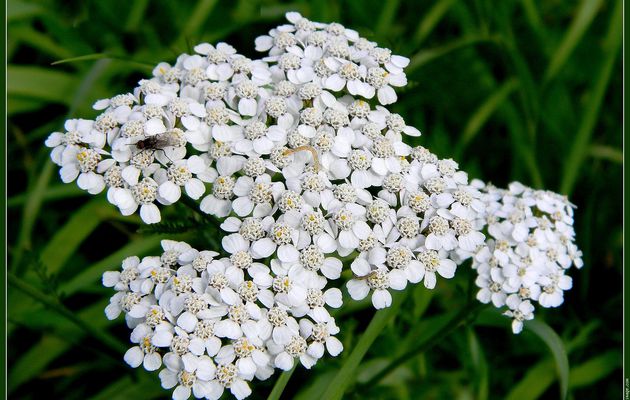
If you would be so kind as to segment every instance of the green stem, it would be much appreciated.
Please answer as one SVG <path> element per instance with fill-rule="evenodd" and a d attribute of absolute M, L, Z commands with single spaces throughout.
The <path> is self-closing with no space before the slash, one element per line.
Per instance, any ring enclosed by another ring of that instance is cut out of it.
<path fill-rule="evenodd" d="M 431 348 L 441 340 L 469 322 L 473 320 L 484 305 L 478 304 L 477 305 L 465 307 L 451 319 L 440 329 L 438 330 L 426 340 L 390 361 L 383 369 L 364 384 L 362 390 L 367 390 L 371 387 L 379 382 L 399 367 L 411 359 Z"/>
<path fill-rule="evenodd" d="M 295 360 L 293 368 L 289 370 L 282 373 L 276 382 L 270 394 L 266 400 L 279 400 L 288 382 L 295 370 L 299 362 Z"/>
<path fill-rule="evenodd" d="M 54 297 L 44 294 L 38 289 L 11 273 L 7 274 L 7 280 L 11 286 L 16 288 L 23 292 L 67 319 L 117 353 L 123 353 L 127 350 L 127 346 L 100 330 L 95 328 L 80 318 L 76 316 L 73 312 L 69 310 Z"/>
<path fill-rule="evenodd" d="M 370 347 L 385 327 L 397 313 L 400 307 L 404 301 L 408 291 L 397 292 L 393 296 L 392 305 L 388 308 L 377 311 L 374 315 L 370 323 L 350 355 L 332 381 L 321 398 L 329 400 L 338 400 L 342 398 L 347 387 L 353 383 L 356 377 L 356 369 L 359 365 Z"/>

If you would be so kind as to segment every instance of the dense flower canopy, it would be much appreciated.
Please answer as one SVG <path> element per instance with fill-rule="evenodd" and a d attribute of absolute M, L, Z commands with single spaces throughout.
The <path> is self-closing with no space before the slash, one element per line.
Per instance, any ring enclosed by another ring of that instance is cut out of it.
<path fill-rule="evenodd" d="M 102 113 L 94 120 L 68 120 L 64 132 L 52 133 L 46 143 L 65 183 L 76 180 L 79 187 L 94 195 L 106 190 L 108 199 L 124 216 L 137 212 L 147 225 L 162 221 L 161 209 L 189 197 L 201 212 L 219 218 L 224 235 L 220 249 L 196 250 L 186 243 L 164 240 L 161 256 L 124 259 L 121 271 L 105 272 L 102 283 L 116 291 L 105 313 L 111 320 L 124 313 L 134 346 L 124 355 L 128 365 L 158 372 L 164 389 L 174 388 L 173 398 L 219 398 L 226 389 L 241 400 L 251 393 L 248 381 L 269 379 L 275 369 L 290 370 L 297 361 L 308 369 L 327 353 L 336 357 L 343 349 L 332 310 L 342 307 L 344 296 L 339 284 L 344 270 L 350 273 L 344 289 L 354 301 L 369 297 L 376 310 L 392 305 L 391 291 L 422 283 L 428 290 L 445 283 L 465 260 L 471 259 L 477 276 L 478 300 L 502 308 L 513 321 L 513 332 L 521 332 L 524 321 L 533 318 L 533 301 L 544 307 L 556 307 L 563 302 L 563 291 L 571 288 L 571 278 L 564 273 L 570 266 L 582 267 L 581 253 L 574 244 L 573 207 L 565 197 L 512 183 L 507 191 L 473 180 L 451 159 L 440 159 L 426 148 L 409 146 L 404 139 L 421 133 L 385 107 L 398 99 L 394 88 L 407 84 L 404 70 L 410 61 L 336 23 L 316 23 L 290 11 L 286 23 L 255 40 L 256 50 L 266 53 L 260 60 L 250 60 L 225 43 L 196 45 L 193 54 L 181 54 L 173 65 L 161 63 L 131 92 L 96 102 L 94 108 Z"/>

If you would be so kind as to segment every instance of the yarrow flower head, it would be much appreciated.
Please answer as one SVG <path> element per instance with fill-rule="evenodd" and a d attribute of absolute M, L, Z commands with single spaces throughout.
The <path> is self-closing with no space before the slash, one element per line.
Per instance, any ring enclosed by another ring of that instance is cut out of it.
<path fill-rule="evenodd" d="M 124 313 L 133 345 L 123 358 L 130 366 L 159 371 L 162 387 L 173 390 L 173 398 L 220 398 L 226 390 L 240 400 L 251 394 L 250 382 L 268 379 L 276 369 L 289 370 L 298 362 L 308 369 L 327 353 L 334 357 L 344 349 L 336 335 L 341 331 L 330 311 L 343 306 L 343 287 L 354 301 L 369 297 L 375 309 L 392 306 L 392 292 L 417 283 L 432 291 L 454 277 L 459 265 L 469 258 L 478 274 L 479 301 L 507 307 L 516 333 L 533 314 L 535 301 L 543 307 L 558 307 L 572 282 L 563 272 L 573 264 L 581 267 L 581 254 L 575 245 L 571 204 L 560 196 L 514 184 L 506 191 L 472 181 L 453 159 L 441 159 L 424 147 L 407 145 L 406 138 L 420 136 L 420 131 L 385 107 L 398 99 L 393 87 L 405 86 L 408 60 L 336 23 L 320 24 L 291 11 L 286 15 L 289 22 L 256 39 L 256 50 L 268 53 L 260 61 L 244 57 L 226 43 L 196 45 L 193 54 L 181 54 L 174 64 L 158 63 L 151 78 L 141 80 L 133 91 L 96 102 L 94 108 L 102 113 L 93 120 L 70 120 L 45 141 L 65 183 L 76 180 L 79 187 L 94 195 L 107 189 L 107 198 L 124 216 L 138 212 L 146 224 L 160 223 L 166 208 L 179 202 L 197 208 L 203 218 L 217 218 L 222 232 L 221 249 L 198 251 L 186 243 L 164 240 L 161 256 L 124 259 L 121 270 L 104 273 L 103 284 L 116 290 L 105 311 L 110 320 Z"/>
<path fill-rule="evenodd" d="M 523 321 L 533 319 L 534 303 L 546 308 L 560 306 L 564 299 L 564 292 L 572 287 L 572 278 L 565 273 L 572 266 L 579 268 L 583 267 L 582 254 L 575 244 L 575 233 L 573 227 L 573 205 L 564 197 L 552 192 L 532 189 L 518 183 L 512 183 L 506 191 L 480 182 L 475 182 L 483 193 L 487 211 L 486 223 L 490 238 L 473 258 L 473 267 L 478 273 L 476 283 L 479 288 L 477 299 L 483 303 L 492 302 L 495 307 L 509 309 L 504 314 L 513 319 L 512 330 L 517 334 L 523 329 Z"/>

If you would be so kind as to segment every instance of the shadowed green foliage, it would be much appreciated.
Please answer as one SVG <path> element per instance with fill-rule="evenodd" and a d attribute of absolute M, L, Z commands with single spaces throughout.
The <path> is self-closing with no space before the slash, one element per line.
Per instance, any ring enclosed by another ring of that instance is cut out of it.
<path fill-rule="evenodd" d="M 131 90 L 160 61 L 172 62 L 199 42 L 227 41 L 244 54 L 255 59 L 254 38 L 283 22 L 283 13 L 295 9 L 315 21 L 340 22 L 394 52 L 409 57 L 408 86 L 399 92 L 399 101 L 390 108 L 424 133 L 409 144 L 423 144 L 441 157 L 453 157 L 470 175 L 504 187 L 513 180 L 568 194 L 576 209 L 577 243 L 584 252 L 585 268 L 571 271 L 573 286 L 560 309 L 536 310 L 536 321 L 517 336 L 511 335 L 509 320 L 493 310 L 476 308 L 466 263 L 452 281 L 440 282 L 434 293 L 417 286 L 395 300 L 394 307 L 374 314 L 368 302 L 350 303 L 337 316 L 345 351 L 337 357 L 324 357 L 310 372 L 301 367 L 254 384 L 251 399 L 414 399 L 423 398 L 518 399 L 559 398 L 566 392 L 569 399 L 616 398 L 621 390 L 621 211 L 622 147 L 621 0 L 418 0 L 295 0 L 106 1 L 14 0 L 8 2 L 8 105 L 9 305 L 8 388 L 11 398 L 116 399 L 168 398 L 155 374 L 128 368 L 121 358 L 129 336 L 123 321 L 108 321 L 102 312 L 112 292 L 100 285 L 102 271 L 118 269 L 125 256 L 156 254 L 160 238 L 185 239 L 198 248 L 217 248 L 221 235 L 215 222 L 196 215 L 144 228 L 138 217 L 123 217 L 103 197 L 87 197 L 73 185 L 62 185 L 43 142 L 50 132 L 62 129 L 65 118 L 95 118 L 94 101 Z"/>

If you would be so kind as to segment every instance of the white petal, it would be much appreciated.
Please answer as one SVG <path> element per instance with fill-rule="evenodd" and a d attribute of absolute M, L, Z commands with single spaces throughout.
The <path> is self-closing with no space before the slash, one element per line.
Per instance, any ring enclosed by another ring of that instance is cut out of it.
<path fill-rule="evenodd" d="M 329 337 L 326 341 L 326 347 L 329 353 L 334 357 L 341 353 L 343 350 L 343 346 L 342 344 L 337 338 L 333 337 Z"/>
<path fill-rule="evenodd" d="M 371 271 L 371 267 L 369 263 L 366 259 L 362 258 L 357 258 L 352 262 L 351 266 L 351 270 L 358 276 L 364 276 L 368 275 Z"/>
<path fill-rule="evenodd" d="M 175 203 L 181 196 L 181 190 L 179 186 L 170 181 L 166 181 L 159 186 L 158 191 L 159 195 L 171 203 Z"/>
<path fill-rule="evenodd" d="M 380 289 L 373 292 L 372 298 L 372 304 L 376 309 L 380 309 L 385 308 L 391 306 L 392 300 L 391 294 L 386 290 Z"/>
<path fill-rule="evenodd" d="M 361 300 L 365 298 L 368 294 L 370 290 L 368 286 L 364 281 L 360 280 L 350 280 L 346 285 L 349 293 L 352 299 L 357 300 Z"/>
<path fill-rule="evenodd" d="M 192 313 L 188 312 L 184 312 L 184 313 L 180 315 L 177 321 L 177 325 L 183 329 L 188 332 L 192 332 L 194 330 L 198 320 Z"/>
<path fill-rule="evenodd" d="M 265 258 L 271 255 L 275 251 L 276 247 L 275 243 L 269 238 L 264 238 L 257 241 L 251 246 L 251 250 L 253 254 L 256 258 Z"/>
<path fill-rule="evenodd" d="M 144 357 L 143 366 L 147 371 L 154 371 L 158 369 L 159 369 L 162 364 L 162 362 L 160 354 L 156 352 L 148 354 Z"/>
<path fill-rule="evenodd" d="M 124 357 L 124 361 L 132 367 L 136 368 L 142 364 L 144 357 L 144 353 L 139 346 L 135 346 L 126 351 Z"/>
<path fill-rule="evenodd" d="M 274 363 L 276 367 L 285 371 L 286 371 L 290 370 L 293 366 L 293 359 L 288 353 L 284 352 L 282 352 L 275 358 Z"/>
<path fill-rule="evenodd" d="M 158 208 L 155 204 L 143 204 L 140 209 L 140 215 L 143 221 L 147 224 L 151 224 L 160 222 L 161 218 L 160 212 Z"/>
<path fill-rule="evenodd" d="M 256 115 L 257 107 L 257 103 L 255 99 L 241 99 L 238 104 L 238 107 L 239 113 L 245 116 L 252 116 Z"/>

